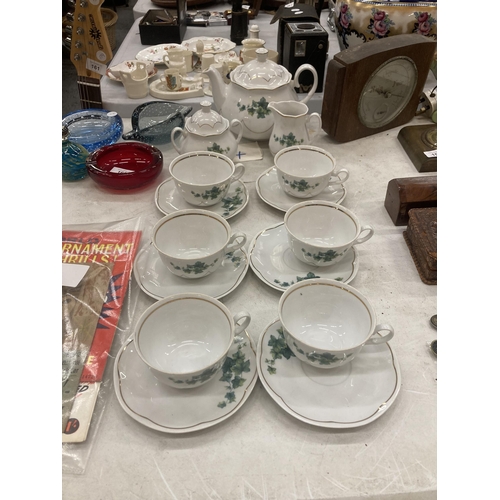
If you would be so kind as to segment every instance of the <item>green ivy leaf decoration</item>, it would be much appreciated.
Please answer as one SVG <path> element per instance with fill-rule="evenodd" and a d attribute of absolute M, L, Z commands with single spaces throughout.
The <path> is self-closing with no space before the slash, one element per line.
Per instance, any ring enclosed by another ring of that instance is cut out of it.
<path fill-rule="evenodd" d="M 231 212 L 235 210 L 238 206 L 242 205 L 243 201 L 241 195 L 244 190 L 240 187 L 236 187 L 235 194 L 231 197 L 225 197 L 221 199 L 222 205 L 223 210 L 224 208 L 223 216 L 229 216 Z"/>
<path fill-rule="evenodd" d="M 316 275 L 312 272 L 308 272 L 306 276 L 302 277 L 298 276 L 296 276 L 296 281 L 292 281 L 288 282 L 287 281 L 281 282 L 277 279 L 273 281 L 282 287 L 288 287 L 292 285 L 296 282 L 304 281 L 304 280 L 316 278 L 320 278 L 321 276 Z M 335 279 L 342 282 L 342 278 L 337 278 Z"/>
<path fill-rule="evenodd" d="M 248 344 L 245 342 L 239 344 L 236 352 L 231 356 L 227 357 L 222 367 L 222 375 L 219 380 L 225 383 L 228 391 L 225 395 L 225 401 L 219 402 L 217 406 L 220 408 L 224 408 L 228 404 L 236 401 L 236 396 L 234 390 L 243 386 L 246 380 L 241 374 L 250 372 L 250 360 L 247 360 L 245 353 L 241 350 Z"/>
<path fill-rule="evenodd" d="M 263 119 L 272 112 L 268 107 L 269 103 L 266 101 L 265 97 L 261 97 L 258 101 L 252 100 L 252 104 L 248 106 L 243 105 L 238 102 L 237 106 L 240 112 L 242 112 L 246 110 L 249 115 L 252 116 L 256 115 L 256 119 Z"/>
<path fill-rule="evenodd" d="M 296 137 L 292 132 L 289 133 L 285 135 L 284 133 L 281 137 L 279 137 L 275 134 L 273 134 L 274 140 L 280 144 L 281 146 L 290 147 L 290 146 L 302 144 L 305 140 L 303 138 L 299 140 Z"/>
<path fill-rule="evenodd" d="M 271 360 L 267 359 L 265 361 L 268 366 L 267 370 L 271 375 L 276 374 L 275 360 L 284 358 L 288 360 L 296 355 L 291 351 L 286 342 L 284 335 L 283 328 L 281 327 L 276 330 L 279 336 L 271 335 L 267 345 L 272 348 L 270 352 L 272 358 Z"/>

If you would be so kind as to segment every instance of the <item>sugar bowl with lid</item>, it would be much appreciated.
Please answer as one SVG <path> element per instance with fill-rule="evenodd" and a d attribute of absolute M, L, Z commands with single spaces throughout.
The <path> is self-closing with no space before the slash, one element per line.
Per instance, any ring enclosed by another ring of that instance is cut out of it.
<path fill-rule="evenodd" d="M 171 141 L 174 147 L 179 154 L 183 154 L 193 151 L 210 151 L 222 154 L 230 158 L 234 158 L 238 150 L 238 146 L 242 137 L 243 129 L 241 122 L 237 119 L 230 120 L 231 122 L 212 109 L 210 101 L 205 100 L 200 103 L 202 109 L 194 113 L 192 117 L 187 118 L 184 129 L 180 127 L 175 127 L 171 133 Z"/>

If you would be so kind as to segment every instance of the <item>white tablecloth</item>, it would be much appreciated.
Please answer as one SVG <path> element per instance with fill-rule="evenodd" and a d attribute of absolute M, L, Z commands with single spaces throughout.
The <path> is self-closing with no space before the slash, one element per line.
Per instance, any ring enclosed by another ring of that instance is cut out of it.
<path fill-rule="evenodd" d="M 64 500 L 99 499 L 197 500 L 206 499 L 234 500 L 347 499 L 368 497 L 379 500 L 427 500 L 436 498 L 437 478 L 437 424 L 436 419 L 437 363 L 427 344 L 437 336 L 428 319 L 436 312 L 436 286 L 428 286 L 421 281 L 402 235 L 404 228 L 394 226 L 384 206 L 387 184 L 392 178 L 425 175 L 417 172 L 397 140 L 398 128 L 374 136 L 338 145 L 322 132 L 313 143 L 331 152 L 341 168 L 347 168 L 350 173 L 344 205 L 358 216 L 362 224 L 369 224 L 376 230 L 373 238 L 358 247 L 360 268 L 351 284 L 369 298 L 380 322 L 390 323 L 396 332 L 391 344 L 399 360 L 402 379 L 401 391 L 393 406 L 378 420 L 361 428 L 333 430 L 316 427 L 297 420 L 277 405 L 259 382 L 243 407 L 232 417 L 212 428 L 185 435 L 163 434 L 143 426 L 123 412 L 112 389 L 108 393 L 106 406 L 84 474 L 63 476 Z M 171 146 L 161 147 L 164 155 L 164 171 L 155 182 L 139 192 L 115 194 L 100 189 L 89 179 L 62 185 L 63 223 L 70 224 L 117 220 L 142 215 L 150 224 L 162 217 L 154 202 L 155 189 L 168 175 L 168 164 L 177 155 Z M 276 318 L 280 292 L 268 287 L 250 269 L 240 286 L 221 300 L 232 312 L 248 310 L 253 318 L 248 331 L 256 344 L 263 329 Z M 248 162 L 243 180 L 249 190 L 250 202 L 241 213 L 229 220 L 232 229 L 246 232 L 250 240 L 260 231 L 283 220 L 283 213 L 267 205 L 256 193 L 255 181 L 262 172 L 272 166 L 272 158 L 265 143 L 261 143 L 264 160 Z M 154 301 L 140 291 L 135 319 Z M 112 356 L 105 375 L 112 388 Z M 113 357 L 125 338 L 117 336 L 113 348 Z M 429 119 L 418 117 L 411 124 L 429 123 Z M 130 120 L 125 119 L 125 129 L 130 130 Z"/>

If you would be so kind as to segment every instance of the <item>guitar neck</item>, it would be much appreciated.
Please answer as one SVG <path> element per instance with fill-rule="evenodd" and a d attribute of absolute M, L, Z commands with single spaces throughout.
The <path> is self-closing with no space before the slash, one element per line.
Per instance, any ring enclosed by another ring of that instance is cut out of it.
<path fill-rule="evenodd" d="M 100 79 L 91 77 L 83 76 L 78 76 L 78 81 L 77 79 L 80 101 L 82 109 L 89 109 L 93 108 L 98 109 L 103 109 L 100 84 Z"/>

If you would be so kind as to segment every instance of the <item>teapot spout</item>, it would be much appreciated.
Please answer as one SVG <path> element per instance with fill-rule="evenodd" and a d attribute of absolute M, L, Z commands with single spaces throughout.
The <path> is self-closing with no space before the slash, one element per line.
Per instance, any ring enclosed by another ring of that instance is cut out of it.
<path fill-rule="evenodd" d="M 226 98 L 227 94 L 228 85 L 224 83 L 222 76 L 218 70 L 213 67 L 209 67 L 208 69 L 202 72 L 209 78 L 211 87 L 213 99 L 216 108 L 219 113 Z"/>

